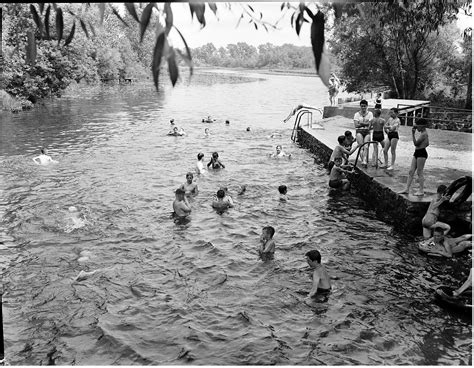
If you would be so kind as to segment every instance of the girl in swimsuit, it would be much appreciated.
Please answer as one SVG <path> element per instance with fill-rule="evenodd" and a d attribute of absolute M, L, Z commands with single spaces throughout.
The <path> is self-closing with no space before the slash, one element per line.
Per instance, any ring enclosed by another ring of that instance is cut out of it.
<path fill-rule="evenodd" d="M 356 130 L 356 140 L 359 146 L 363 144 L 370 141 L 370 128 L 373 118 L 373 114 L 367 110 L 368 106 L 368 102 L 365 100 L 360 100 L 360 111 L 355 114 L 353 119 Z M 369 152 L 368 146 L 366 144 L 361 150 L 361 154 L 362 166 L 367 167 Z"/>
<path fill-rule="evenodd" d="M 399 140 L 398 129 L 400 125 L 400 121 L 398 117 L 398 109 L 393 107 L 390 111 L 390 116 L 385 125 L 384 129 L 387 134 L 387 139 L 384 145 L 384 150 L 383 150 L 385 165 L 380 168 L 387 168 L 387 170 L 393 170 L 394 168 L 396 157 L 396 151 L 397 145 Z M 388 166 L 388 150 L 391 149 L 391 164 L 392 165 Z"/>

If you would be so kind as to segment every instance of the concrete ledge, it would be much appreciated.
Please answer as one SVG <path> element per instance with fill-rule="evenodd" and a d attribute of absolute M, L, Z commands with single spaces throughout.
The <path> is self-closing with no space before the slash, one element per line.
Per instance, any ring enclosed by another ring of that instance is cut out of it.
<path fill-rule="evenodd" d="M 392 172 L 380 169 L 356 167 L 357 174 L 348 177 L 358 195 L 374 207 L 379 218 L 394 225 L 397 229 L 414 234 L 422 234 L 421 220 L 436 192 L 436 188 L 440 184 L 448 185 L 460 177 L 468 175 L 472 176 L 471 168 L 471 147 L 470 140 L 465 139 L 464 133 L 450 132 L 444 132 L 443 138 L 438 142 L 438 137 L 433 137 L 432 144 L 438 147 L 428 150 L 430 155 L 444 154 L 436 151 L 444 149 L 452 151 L 450 146 L 442 148 L 438 146 L 444 142 L 455 142 L 459 149 L 459 154 L 454 157 L 433 157 L 430 161 L 437 160 L 434 167 L 432 161 L 425 171 L 425 196 L 419 197 L 412 195 L 401 195 L 396 192 L 404 188 L 406 181 L 413 151 L 413 142 L 407 140 L 410 128 L 401 127 L 399 147 L 397 151 L 397 169 Z M 342 135 L 346 129 L 354 131 L 351 119 L 339 116 L 321 120 L 315 129 L 308 127 L 299 127 L 297 134 L 298 144 L 314 153 L 318 162 L 326 165 L 337 142 L 337 136 Z M 440 209 L 440 220 L 449 223 L 452 227 L 453 233 L 463 233 L 471 231 L 471 216 L 472 202 L 468 201 L 457 207 L 446 202 Z M 455 135 L 451 137 L 444 137 L 447 133 Z M 430 130 L 429 134 L 435 135 L 435 131 Z"/>

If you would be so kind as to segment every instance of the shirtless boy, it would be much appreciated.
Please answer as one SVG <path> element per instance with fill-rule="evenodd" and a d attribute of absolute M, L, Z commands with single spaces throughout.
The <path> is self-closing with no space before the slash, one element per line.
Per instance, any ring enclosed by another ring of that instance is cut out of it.
<path fill-rule="evenodd" d="M 328 169 L 330 173 L 334 164 L 335 158 L 339 158 L 343 159 L 346 163 L 348 160 L 348 156 L 349 156 L 360 146 L 358 145 L 349 151 L 345 146 L 346 142 L 346 136 L 342 135 L 338 137 L 338 144 L 334 149 L 330 157 L 328 164 Z"/>
<path fill-rule="evenodd" d="M 425 215 L 422 220 L 423 231 L 423 235 L 426 240 L 432 236 L 432 230 L 438 227 L 443 229 L 445 235 L 449 232 L 451 228 L 448 224 L 438 221 L 439 211 L 440 213 L 439 206 L 450 199 L 449 197 L 444 195 L 447 188 L 444 184 L 437 187 L 437 196 L 431 201 L 427 211 Z"/>
<path fill-rule="evenodd" d="M 198 187 L 196 183 L 193 183 L 193 173 L 189 172 L 186 175 L 186 181 L 185 183 L 181 185 L 180 189 L 181 189 L 185 192 L 185 196 L 197 195 L 198 193 Z"/>
<path fill-rule="evenodd" d="M 179 218 L 184 218 L 190 214 L 191 212 L 191 208 L 185 194 L 184 190 L 180 188 L 178 188 L 175 192 L 176 197 L 173 203 L 173 208 L 175 216 Z"/>
<path fill-rule="evenodd" d="M 334 165 L 331 170 L 329 182 L 329 186 L 336 189 L 341 188 L 345 190 L 349 189 L 350 183 L 346 177 L 345 173 L 353 173 L 346 169 L 341 166 L 342 162 L 342 157 L 335 157 Z"/>
<path fill-rule="evenodd" d="M 275 250 L 275 243 L 273 239 L 274 234 L 276 230 L 271 226 L 267 226 L 262 229 L 262 233 L 260 237 L 260 241 L 259 254 L 262 260 L 266 260 L 273 259 Z"/>
<path fill-rule="evenodd" d="M 226 195 L 226 191 L 223 189 L 219 189 L 216 194 L 212 203 L 212 207 L 217 210 L 219 211 L 223 211 L 231 207 L 233 207 L 233 203 L 231 203 L 232 198 L 231 200 L 230 195 L 227 199 Z M 228 198 L 230 198 L 230 202 L 229 200 Z"/>
<path fill-rule="evenodd" d="M 214 152 L 212 155 L 210 162 L 207 165 L 208 169 L 210 166 L 212 169 L 216 169 L 225 168 L 224 164 L 219 160 L 219 156 L 217 152 Z"/>
<path fill-rule="evenodd" d="M 317 294 L 328 293 L 331 289 L 330 279 L 326 269 L 321 263 L 321 253 L 317 250 L 312 250 L 305 253 L 306 260 L 310 267 L 314 269 L 313 274 L 313 282 L 312 287 L 308 295 L 309 297 L 313 297 Z"/>
<path fill-rule="evenodd" d="M 39 165 L 47 165 L 51 163 L 57 163 L 58 161 L 53 160 L 48 154 L 47 156 L 47 151 L 45 148 L 41 148 L 41 151 L 40 149 L 41 154 L 33 159 L 34 162 Z"/>
<path fill-rule="evenodd" d="M 450 258 L 454 255 L 453 254 L 459 253 L 469 248 L 472 248 L 472 244 L 471 240 L 469 240 L 472 236 L 472 234 L 466 234 L 456 238 L 450 238 L 445 236 L 443 228 L 438 227 L 433 230 L 433 237 L 426 241 L 429 245 L 430 249 L 425 251 L 429 254 L 441 255 Z"/>

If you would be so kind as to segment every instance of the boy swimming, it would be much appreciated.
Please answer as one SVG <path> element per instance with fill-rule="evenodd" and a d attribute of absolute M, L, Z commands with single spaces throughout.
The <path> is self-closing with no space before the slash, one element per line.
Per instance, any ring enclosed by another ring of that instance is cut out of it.
<path fill-rule="evenodd" d="M 274 258 L 275 247 L 275 243 L 273 239 L 274 234 L 276 230 L 271 226 L 267 226 L 262 229 L 262 233 L 260 237 L 260 246 L 258 251 L 259 255 L 262 260 L 270 260 Z"/>
<path fill-rule="evenodd" d="M 325 267 L 321 263 L 321 253 L 317 250 L 310 250 L 305 255 L 306 259 L 309 266 L 314 269 L 313 274 L 313 280 L 312 287 L 308 295 L 309 297 L 313 297 L 317 294 L 329 293 L 331 289 L 331 285 L 329 276 Z"/>

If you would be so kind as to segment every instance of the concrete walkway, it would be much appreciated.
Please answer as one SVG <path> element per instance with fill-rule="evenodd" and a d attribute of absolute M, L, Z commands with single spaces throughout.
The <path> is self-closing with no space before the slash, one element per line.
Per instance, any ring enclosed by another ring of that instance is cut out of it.
<path fill-rule="evenodd" d="M 427 149 L 428 157 L 425 167 L 425 196 L 421 197 L 411 195 L 403 195 L 413 202 L 429 202 L 435 193 L 438 185 L 443 184 L 448 185 L 455 180 L 466 175 L 472 176 L 472 135 L 468 133 L 428 129 L 430 145 Z M 398 143 L 396 152 L 397 156 L 394 170 L 377 169 L 369 166 L 366 170 L 358 164 L 359 168 L 382 183 L 396 193 L 405 188 L 414 150 L 411 134 L 411 127 L 401 126 L 399 130 L 400 139 Z M 355 137 L 355 130 L 352 119 L 339 116 L 335 116 L 313 124 L 313 127 L 301 127 L 332 150 L 337 144 L 337 137 L 344 134 L 345 130 L 351 130 Z M 416 173 L 411 192 L 412 193 L 418 189 L 417 176 Z M 371 164 L 373 149 L 371 145 L 369 153 L 369 159 Z M 379 158 L 383 161 L 383 153 L 379 145 Z M 351 157 L 351 162 L 355 161 L 356 151 Z M 391 159 L 391 154 L 389 150 L 389 164 Z"/>

